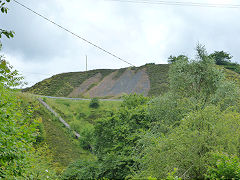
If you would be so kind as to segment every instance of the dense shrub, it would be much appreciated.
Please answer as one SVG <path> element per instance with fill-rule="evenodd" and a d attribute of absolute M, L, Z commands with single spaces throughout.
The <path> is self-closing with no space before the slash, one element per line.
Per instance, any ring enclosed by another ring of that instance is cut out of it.
<path fill-rule="evenodd" d="M 114 112 L 114 111 L 107 113 L 107 117 L 102 118 L 96 122 L 94 130 L 94 134 L 92 134 L 92 130 L 90 127 L 88 130 L 81 132 L 85 135 L 79 139 L 86 145 L 88 144 L 92 137 L 94 137 L 93 151 L 97 157 L 97 161 L 93 163 L 94 162 L 84 162 L 84 165 L 78 162 L 72 164 L 64 174 L 68 173 L 69 177 L 73 177 L 84 178 L 98 178 L 119 179 L 123 179 L 130 174 L 134 161 L 132 154 L 138 138 L 138 133 L 144 129 L 148 129 L 150 122 L 147 115 L 147 102 L 150 100 L 142 95 L 132 94 L 128 96 L 125 96 L 122 104 L 118 111 Z M 91 174 L 96 174 L 95 170 L 92 172 L 92 166 L 98 166 L 98 175 L 94 176 Z M 78 173 L 75 177 L 74 173 Z M 90 176 L 85 176 L 88 174 Z"/>
<path fill-rule="evenodd" d="M 171 172 L 174 168 L 178 168 L 177 175 L 180 177 L 194 179 L 202 179 L 207 167 L 210 154 L 213 151 L 223 151 L 230 154 L 237 154 L 239 149 L 240 127 L 240 114 L 229 110 L 223 112 L 217 107 L 212 106 L 204 108 L 206 109 L 190 113 L 183 119 L 178 127 L 174 128 L 166 135 L 160 135 L 152 131 L 145 134 L 141 141 L 141 144 L 145 145 L 144 151 L 137 157 L 144 157 L 140 172 L 140 174 L 146 177 L 151 176 L 159 178 L 165 178 L 169 172 Z"/>
<path fill-rule="evenodd" d="M 230 156 L 226 153 L 222 153 L 216 152 L 218 153 L 212 153 L 211 155 L 210 164 L 207 169 L 207 174 L 206 172 L 205 178 L 210 179 L 240 179 L 240 161 L 239 157 L 235 155 L 231 156 Z"/>
<path fill-rule="evenodd" d="M 64 172 L 62 176 L 62 179 L 86 179 L 84 180 L 91 179 L 96 179 L 98 178 L 99 170 L 98 162 L 96 161 L 89 161 L 79 160 L 75 162 L 69 165 L 69 166 Z"/>
<path fill-rule="evenodd" d="M 97 98 L 92 98 L 89 105 L 90 108 L 95 108 L 96 109 L 100 106 L 99 99 Z"/>
<path fill-rule="evenodd" d="M 148 131 L 143 131 L 142 135 L 137 144 L 135 154 L 136 161 L 134 165 L 136 166 L 134 178 L 141 178 L 154 177 L 159 179 L 167 177 L 168 173 L 172 172 L 175 167 L 179 170 L 175 174 L 182 179 L 203 179 L 211 160 L 211 153 L 217 151 L 224 152 L 230 155 L 239 155 L 240 121 L 239 87 L 232 82 L 227 82 L 221 69 L 216 66 L 214 61 L 208 56 L 203 46 L 198 45 L 197 50 L 197 59 L 191 60 L 181 57 L 175 62 L 171 64 L 169 77 L 170 81 L 170 89 L 169 93 L 154 99 L 149 104 L 148 113 L 152 123 Z"/>
<path fill-rule="evenodd" d="M 33 179 L 35 178 L 46 179 L 47 177 L 52 178 L 57 178 L 54 171 L 50 164 L 52 158 L 47 158 L 46 153 L 48 148 L 40 148 L 40 144 L 43 140 L 43 131 L 41 123 L 41 119 L 36 120 L 33 116 L 34 109 L 33 105 L 29 104 L 23 99 L 17 96 L 15 92 L 5 87 L 0 84 L 0 145 L 0 178 L 7 179 Z"/>

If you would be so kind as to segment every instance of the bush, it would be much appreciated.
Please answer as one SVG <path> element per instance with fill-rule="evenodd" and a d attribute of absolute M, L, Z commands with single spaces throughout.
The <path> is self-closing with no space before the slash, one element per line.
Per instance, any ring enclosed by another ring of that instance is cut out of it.
<path fill-rule="evenodd" d="M 75 162 L 69 165 L 69 166 L 64 172 L 62 176 L 62 179 L 97 179 L 98 177 L 99 170 L 99 166 L 97 162 L 98 161 L 87 161 L 79 160 Z"/>
<path fill-rule="evenodd" d="M 94 128 L 92 124 L 87 124 L 89 125 L 86 125 L 84 129 L 81 129 L 83 130 L 79 133 L 81 134 L 80 140 L 80 144 L 82 148 L 88 150 L 92 151 L 93 149 L 92 150 L 93 146 L 94 134 Z"/>
<path fill-rule="evenodd" d="M 221 153 L 217 152 L 219 153 L 213 153 L 212 156 L 212 160 L 210 165 L 207 170 L 207 172 L 205 176 L 205 178 L 210 179 L 240 179 L 240 159 L 236 156 L 229 156 L 229 155 L 225 153 Z"/>
<path fill-rule="evenodd" d="M 89 105 L 90 108 L 95 108 L 96 109 L 100 106 L 99 99 L 97 98 L 92 98 Z"/>
<path fill-rule="evenodd" d="M 223 150 L 231 155 L 238 154 L 240 143 L 239 141 L 240 137 L 240 114 L 236 112 L 228 110 L 221 112 L 220 107 L 209 106 L 204 109 L 189 113 L 181 122 L 179 126 L 174 128 L 166 135 L 156 134 L 153 132 L 146 133 L 146 135 L 141 139 L 142 143 L 145 147 L 143 151 L 136 157 L 141 158 L 141 170 L 140 174 L 144 177 L 152 176 L 158 178 L 165 178 L 169 172 L 176 167 L 178 168 L 176 175 L 183 178 L 196 179 L 203 179 L 204 175 L 207 171 L 207 165 L 209 165 L 210 153 Z"/>

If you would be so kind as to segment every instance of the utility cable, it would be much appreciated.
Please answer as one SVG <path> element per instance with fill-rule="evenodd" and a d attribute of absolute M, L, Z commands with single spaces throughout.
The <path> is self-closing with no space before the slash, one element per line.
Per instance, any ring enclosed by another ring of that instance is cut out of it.
<path fill-rule="evenodd" d="M 187 6 L 204 7 L 221 8 L 240 8 L 240 4 L 221 4 L 203 3 L 186 2 L 174 1 L 168 1 L 152 0 L 104 0 L 107 1 L 119 2 L 130 3 L 147 4 L 165 5 L 180 6 Z"/>
<path fill-rule="evenodd" d="M 112 56 L 117 59 L 130 65 L 130 66 L 134 66 L 133 64 L 121 58 L 107 50 L 97 45 L 82 37 L 66 28 L 58 24 L 46 17 L 35 11 L 21 3 L 16 0 L 13 0 L 13 1 L 21 6 L 26 9 L 37 15 L 42 18 L 55 25 L 71 34 L 76 37 L 84 41 L 98 49 Z"/>

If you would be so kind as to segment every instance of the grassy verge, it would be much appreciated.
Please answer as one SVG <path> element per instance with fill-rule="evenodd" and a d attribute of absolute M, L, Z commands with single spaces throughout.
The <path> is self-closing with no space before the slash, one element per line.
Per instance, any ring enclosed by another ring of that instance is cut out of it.
<path fill-rule="evenodd" d="M 100 103 L 100 107 L 96 109 L 92 108 L 89 108 L 89 106 L 90 100 L 80 100 L 80 101 L 65 99 L 45 99 L 47 103 L 48 104 L 68 123 L 69 123 L 72 128 L 76 131 L 80 133 L 86 128 L 90 126 L 94 126 L 95 123 L 97 119 L 102 117 L 108 112 L 113 110 L 113 111 L 119 107 L 121 103 L 120 101 L 101 101 Z"/>
<path fill-rule="evenodd" d="M 41 126 L 39 129 L 41 133 L 42 144 L 46 143 L 52 155 L 52 161 L 53 165 L 60 174 L 70 163 L 75 161 L 78 159 L 87 160 L 96 158 L 90 153 L 91 152 L 82 149 L 78 140 L 73 138 L 71 131 L 67 129 L 61 124 L 57 118 L 44 107 L 40 104 L 36 98 L 37 97 L 26 95 L 27 94 L 22 94 L 22 96 L 25 96 L 25 100 L 29 102 L 35 107 L 34 114 L 37 119 L 41 119 L 40 121 L 42 122 Z"/>

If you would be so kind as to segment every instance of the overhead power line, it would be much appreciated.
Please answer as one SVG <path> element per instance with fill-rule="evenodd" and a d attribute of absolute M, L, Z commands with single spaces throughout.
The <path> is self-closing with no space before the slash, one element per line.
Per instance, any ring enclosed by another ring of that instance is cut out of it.
<path fill-rule="evenodd" d="M 170 1 L 152 0 L 104 0 L 107 1 L 119 2 L 130 3 L 147 4 L 165 5 L 178 6 L 187 6 L 204 7 L 221 8 L 240 8 L 240 4 L 222 4 L 204 3 L 187 2 L 175 1 Z"/>
<path fill-rule="evenodd" d="M 78 38 L 93 46 L 98 49 L 112 56 L 117 59 L 130 65 L 130 66 L 134 66 L 133 64 L 121 58 L 109 51 L 97 45 L 82 37 L 68 29 L 60 25 L 46 17 L 35 11 L 25 5 L 21 3 L 16 0 L 13 0 L 13 1 L 21 6 L 26 9 L 37 15 L 42 18 L 55 25 L 69 33 Z"/>

